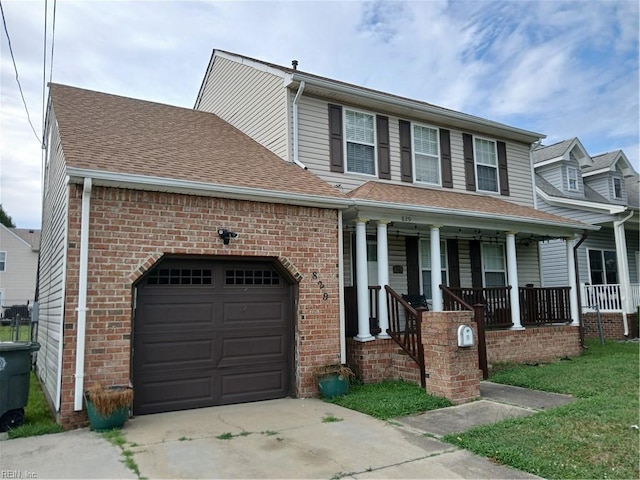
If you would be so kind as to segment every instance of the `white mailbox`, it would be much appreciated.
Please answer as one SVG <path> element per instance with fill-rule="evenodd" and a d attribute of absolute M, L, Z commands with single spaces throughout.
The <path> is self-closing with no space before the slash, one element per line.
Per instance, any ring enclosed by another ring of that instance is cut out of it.
<path fill-rule="evenodd" d="M 464 325 L 460 325 L 458 329 L 458 347 L 470 347 L 474 345 L 473 331 L 470 326 Z"/>

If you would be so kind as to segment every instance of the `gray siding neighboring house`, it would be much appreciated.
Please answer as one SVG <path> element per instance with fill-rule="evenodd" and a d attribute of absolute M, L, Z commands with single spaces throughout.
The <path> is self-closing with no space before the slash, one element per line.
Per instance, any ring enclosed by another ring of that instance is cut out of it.
<path fill-rule="evenodd" d="M 5 307 L 16 305 L 31 305 L 34 300 L 36 284 L 37 263 L 40 244 L 40 230 L 16 228 L 8 228 L 0 223 L 0 314 L 2 314 Z"/>
<path fill-rule="evenodd" d="M 574 138 L 549 146 L 540 146 L 533 153 L 539 209 L 544 211 L 598 226 L 600 230 L 588 234 L 577 251 L 579 276 L 582 287 L 583 309 L 600 297 L 598 304 L 602 309 L 633 313 L 640 302 L 640 281 L 638 270 L 638 259 L 640 248 L 639 229 L 638 176 L 621 150 L 592 157 L 587 154 L 578 139 Z M 560 285 L 566 281 L 566 264 L 563 260 L 564 246 L 559 241 L 551 239 L 540 243 L 542 277 L 544 285 L 551 286 Z M 580 188 L 572 190 L 566 178 L 567 166 L 579 169 L 573 183 Z"/>

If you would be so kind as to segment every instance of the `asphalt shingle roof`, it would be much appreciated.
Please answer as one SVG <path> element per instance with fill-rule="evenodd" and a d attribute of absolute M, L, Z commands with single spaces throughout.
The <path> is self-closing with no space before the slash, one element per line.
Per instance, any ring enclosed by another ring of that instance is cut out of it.
<path fill-rule="evenodd" d="M 609 152 L 592 157 L 593 163 L 591 166 L 584 167 L 582 170 L 586 173 L 592 171 L 610 167 L 614 161 L 619 157 L 617 156 L 621 153 L 621 149 L 613 152 Z"/>
<path fill-rule="evenodd" d="M 540 146 L 536 148 L 533 152 L 534 164 L 536 164 L 550 159 L 559 157 L 564 154 L 571 144 L 575 139 L 575 137 L 570 139 L 564 140 L 555 144 L 550 145 L 546 146 Z"/>
<path fill-rule="evenodd" d="M 544 221 L 550 224 L 557 223 L 572 224 L 579 228 L 587 226 L 583 223 L 503 200 L 492 196 L 477 194 L 465 193 L 418 187 L 384 183 L 374 181 L 370 181 L 348 193 L 350 198 L 394 203 L 402 205 L 416 205 L 441 209 L 447 209 L 474 212 L 479 216 L 494 217 L 512 216 L 531 220 Z"/>
<path fill-rule="evenodd" d="M 34 249 L 39 249 L 40 243 L 41 234 L 41 230 L 37 229 L 12 228 L 11 231 L 19 237 L 25 241 Z"/>
<path fill-rule="evenodd" d="M 52 83 L 50 90 L 53 108 L 60 132 L 66 164 L 76 168 L 209 183 L 228 186 L 235 186 L 337 198 L 344 198 L 343 194 L 312 173 L 282 159 L 237 129 L 213 114 L 194 110 L 113 95 Z"/>

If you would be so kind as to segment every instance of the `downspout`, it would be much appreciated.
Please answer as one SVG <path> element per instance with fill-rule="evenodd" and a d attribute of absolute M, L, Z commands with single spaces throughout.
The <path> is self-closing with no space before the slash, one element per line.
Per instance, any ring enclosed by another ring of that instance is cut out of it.
<path fill-rule="evenodd" d="M 338 210 L 338 266 L 339 272 L 338 276 L 339 280 L 338 293 L 340 330 L 340 352 L 341 364 L 346 364 L 346 332 L 345 317 L 344 294 L 344 265 L 343 258 L 344 250 L 343 241 L 344 237 L 343 230 L 343 214 L 342 210 Z"/>
<path fill-rule="evenodd" d="M 308 169 L 299 159 L 299 145 L 298 106 L 298 102 L 304 91 L 305 87 L 305 82 L 301 81 L 293 102 L 293 162 L 297 165 L 304 169 Z"/>
<path fill-rule="evenodd" d="M 578 249 L 581 245 L 588 237 L 588 231 L 584 230 L 582 236 L 579 241 L 575 244 L 573 248 L 574 252 L 574 259 L 575 281 L 577 288 L 580 288 L 580 279 L 579 268 L 578 253 Z M 582 348 L 586 348 L 584 340 L 583 313 L 582 314 L 581 296 L 582 298 L 581 292 L 577 292 L 579 328 L 579 334 L 580 344 Z"/>
<path fill-rule="evenodd" d="M 74 411 L 81 411 L 83 407 L 84 379 L 85 346 L 86 326 L 88 262 L 89 234 L 90 201 L 92 185 L 92 180 L 88 177 L 84 179 L 82 198 L 79 263 L 79 273 L 77 319 L 75 387 L 74 402 Z"/>
<path fill-rule="evenodd" d="M 627 315 L 629 312 L 629 286 L 628 259 L 626 255 L 626 241 L 624 231 L 624 223 L 633 217 L 634 213 L 632 210 L 628 216 L 623 219 L 614 221 L 614 238 L 616 246 L 617 260 L 619 264 L 619 269 L 621 274 L 620 283 L 624 289 L 624 293 L 622 305 L 623 311 L 623 320 L 624 336 L 628 338 L 629 330 Z M 624 259 L 620 258 L 624 254 Z"/>
<path fill-rule="evenodd" d="M 531 175 L 533 199 L 533 208 L 537 210 L 538 209 L 537 194 L 535 178 L 535 170 L 534 165 L 533 152 L 537 147 L 541 145 L 541 140 L 540 140 L 530 145 L 529 154 Z"/>

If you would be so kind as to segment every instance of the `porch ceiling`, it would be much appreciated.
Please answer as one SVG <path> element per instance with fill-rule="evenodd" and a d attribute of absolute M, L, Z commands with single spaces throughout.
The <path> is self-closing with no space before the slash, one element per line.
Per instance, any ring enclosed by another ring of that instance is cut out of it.
<path fill-rule="evenodd" d="M 494 236 L 499 232 L 511 231 L 540 238 L 554 238 L 571 236 L 586 230 L 599 230 L 597 227 L 516 204 L 494 196 L 384 183 L 371 181 L 354 190 L 347 195 L 354 200 L 354 206 L 345 212 L 344 220 L 348 222 L 361 218 L 393 222 L 395 227 L 405 230 L 418 229 L 422 226 L 441 225 L 445 231 L 453 229 L 463 234 Z"/>

